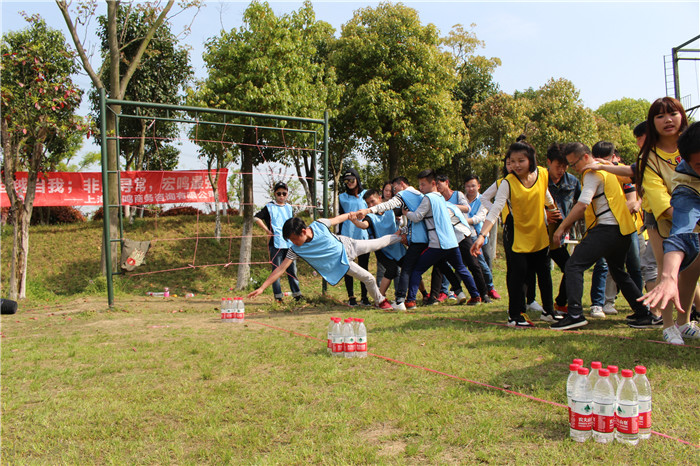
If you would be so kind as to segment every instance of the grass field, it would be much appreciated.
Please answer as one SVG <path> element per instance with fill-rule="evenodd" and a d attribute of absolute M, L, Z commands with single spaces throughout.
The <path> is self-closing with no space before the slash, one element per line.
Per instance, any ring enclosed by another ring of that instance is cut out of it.
<path fill-rule="evenodd" d="M 660 330 L 631 330 L 622 324 L 628 308 L 618 299 L 621 315 L 592 323 L 579 332 L 554 332 L 544 322 L 535 329 L 504 328 L 506 302 L 474 307 L 444 305 L 418 308 L 415 313 L 389 313 L 341 305 L 344 287 L 329 288 L 329 297 L 320 297 L 320 282 L 303 266 L 302 290 L 311 299 L 298 306 L 272 304 L 270 292 L 246 304 L 246 324 L 221 323 L 217 302 L 232 283 L 236 268 L 212 267 L 118 279 L 116 305 L 108 310 L 99 271 L 99 230 L 98 226 L 38 227 L 31 232 L 30 295 L 16 316 L 2 316 L 2 463 L 7 464 L 95 464 L 385 463 L 650 464 L 700 464 L 700 345 L 677 347 L 660 343 Z M 653 430 L 660 433 L 636 446 L 576 444 L 568 439 L 567 409 L 546 402 L 564 403 L 568 362 L 576 357 L 630 368 L 639 363 L 647 366 L 654 393 Z M 364 360 L 330 358 L 325 351 L 326 327 L 330 316 L 366 318 L 371 356 Z M 192 246 L 166 241 L 155 243 L 148 257 L 151 269 L 179 267 L 192 260 Z M 204 220 L 160 219 L 157 234 L 163 239 L 207 231 Z M 197 259 L 203 264 L 225 262 L 230 244 L 199 240 Z M 146 220 L 127 232 L 129 238 L 142 239 L 155 230 Z M 143 292 L 168 286 L 180 297 L 147 298 Z M 2 260 L 6 264 L 10 240 L 3 229 Z M 497 286 L 504 291 L 502 263 L 497 261 Z M 197 293 L 193 299 L 181 298 L 188 291 Z M 259 246 L 254 259 L 265 253 Z"/>

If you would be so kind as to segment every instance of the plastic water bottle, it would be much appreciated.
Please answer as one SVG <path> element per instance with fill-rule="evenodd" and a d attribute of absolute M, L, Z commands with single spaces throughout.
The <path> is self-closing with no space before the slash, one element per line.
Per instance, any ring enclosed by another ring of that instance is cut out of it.
<path fill-rule="evenodd" d="M 224 323 L 226 321 L 228 314 L 228 305 L 227 298 L 222 298 L 221 303 L 220 309 L 221 311 L 221 319 Z"/>
<path fill-rule="evenodd" d="M 344 355 L 343 340 L 341 325 L 340 323 L 341 319 L 339 318 L 335 318 L 332 334 L 332 355 L 336 357 L 341 357 Z"/>
<path fill-rule="evenodd" d="M 638 398 L 638 392 L 632 378 L 633 374 L 633 370 L 621 370 L 622 379 L 617 391 L 616 426 L 617 428 L 615 438 L 620 443 L 632 445 L 636 445 L 639 439 L 638 426 L 638 417 L 639 413 Z"/>
<path fill-rule="evenodd" d="M 235 302 L 233 298 L 227 298 L 227 318 L 229 323 L 231 323 L 235 322 L 235 316 L 236 308 L 235 310 L 236 300 Z"/>
<path fill-rule="evenodd" d="M 591 436 L 591 432 L 593 419 L 592 392 L 588 377 L 589 369 L 581 366 L 578 370 L 578 376 L 575 382 L 572 397 L 573 410 L 572 421 L 570 425 L 570 437 L 575 441 L 580 442 L 584 442 Z"/>
<path fill-rule="evenodd" d="M 639 439 L 646 439 L 650 438 L 651 432 L 652 395 L 650 382 L 646 376 L 646 367 L 640 365 L 635 367 L 635 375 L 633 379 L 638 392 L 638 404 L 639 408 L 638 423 Z"/>
<path fill-rule="evenodd" d="M 367 332 L 366 328 L 364 324 L 364 319 L 360 318 L 355 320 L 358 322 L 358 326 L 356 334 L 356 357 L 361 358 L 367 358 Z"/>
<path fill-rule="evenodd" d="M 353 358 L 355 355 L 356 344 L 355 343 L 355 337 L 354 332 L 352 326 L 352 319 L 346 318 L 344 324 L 342 328 L 343 348 L 344 356 L 346 358 Z"/>
<path fill-rule="evenodd" d="M 572 415 L 573 411 L 573 402 L 572 404 L 574 387 L 576 379 L 578 376 L 578 370 L 580 366 L 575 363 L 569 364 L 569 373 L 566 384 L 567 403 L 569 416 L 569 422 L 572 426 L 573 419 Z"/>
<path fill-rule="evenodd" d="M 330 317 L 330 321 L 327 330 L 327 351 L 329 354 L 332 353 L 332 343 L 333 327 L 335 323 L 335 317 Z"/>
<path fill-rule="evenodd" d="M 238 323 L 243 323 L 245 319 L 245 306 L 244 301 L 242 297 L 237 298 L 238 303 L 235 312 L 236 312 L 235 316 Z"/>
<path fill-rule="evenodd" d="M 619 370 L 618 366 L 614 365 L 608 365 L 607 368 L 608 369 L 610 374 L 609 379 L 613 387 L 614 393 L 616 394 L 620 383 Z"/>
<path fill-rule="evenodd" d="M 615 406 L 616 396 L 609 378 L 609 371 L 606 369 L 600 369 L 599 377 L 593 389 L 593 412 L 594 416 L 593 423 L 592 435 L 595 441 L 599 443 L 611 443 L 614 439 L 614 430 Z"/>
<path fill-rule="evenodd" d="M 602 367 L 602 363 L 598 361 L 592 361 L 591 364 L 591 368 L 588 376 L 591 389 L 593 389 L 599 377 L 599 372 Z"/>
<path fill-rule="evenodd" d="M 355 336 L 357 336 L 359 325 L 359 321 L 362 319 L 356 318 L 351 318 L 352 320 L 352 325 Z"/>

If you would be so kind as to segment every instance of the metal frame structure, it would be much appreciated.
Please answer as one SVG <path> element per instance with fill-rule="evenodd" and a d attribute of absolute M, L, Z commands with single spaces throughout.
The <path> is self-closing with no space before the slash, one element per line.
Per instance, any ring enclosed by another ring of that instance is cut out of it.
<path fill-rule="evenodd" d="M 673 93 L 675 98 L 682 102 L 687 113 L 691 115 L 696 109 L 700 108 L 700 104 L 696 105 L 692 105 L 688 98 L 688 103 L 683 103 L 684 98 L 681 96 L 679 70 L 678 65 L 680 61 L 700 61 L 700 49 L 696 49 L 684 48 L 688 45 L 700 39 L 700 35 L 698 35 L 671 50 L 670 63 L 665 60 L 665 68 L 666 90 L 668 96 L 670 93 L 670 84 L 673 84 Z M 695 54 L 695 56 L 685 56 L 681 54 Z M 669 76 L 669 64 L 673 72 Z M 669 78 L 672 78 L 672 83 L 669 82 Z"/>
<path fill-rule="evenodd" d="M 116 203 L 111 204 L 109 198 L 109 175 L 116 175 L 118 185 L 121 185 L 119 157 L 116 170 L 108 170 L 108 152 L 107 145 L 108 141 L 115 141 L 117 154 L 119 151 L 119 122 L 121 118 L 147 118 L 151 120 L 173 122 L 187 124 L 202 124 L 243 128 L 252 128 L 313 135 L 313 153 L 322 153 L 323 173 L 323 210 L 328 213 L 329 159 L 329 112 L 325 111 L 323 119 L 316 119 L 290 116 L 185 106 L 108 99 L 104 89 L 100 89 L 101 153 L 103 205 L 103 248 L 105 255 L 108 303 L 111 308 L 114 302 L 113 276 L 122 274 L 122 271 L 113 271 L 111 252 L 112 243 L 123 244 L 123 212 L 120 192 Z M 111 105 L 130 107 L 158 109 L 165 111 L 165 116 L 160 117 L 119 114 L 114 113 L 116 134 L 108 136 L 106 128 L 106 117 Z M 112 208 L 117 208 L 119 225 L 119 238 L 111 238 L 110 212 Z M 299 128 L 259 125 L 254 122 L 260 120 L 294 123 L 298 124 Z M 200 115 L 218 115 L 223 116 L 224 121 L 211 121 L 199 118 Z M 317 155 L 312 160 L 314 169 L 312 182 L 317 185 L 318 175 L 317 168 Z M 241 118 L 247 119 L 250 123 L 238 123 L 226 122 L 227 118 Z M 318 138 L 318 130 L 306 128 L 320 125 L 324 134 L 321 142 Z M 317 215 L 317 206 L 316 190 L 314 190 L 313 209 L 314 219 Z M 182 111 L 195 116 L 195 119 L 178 116 Z M 327 288 L 324 280 L 322 287 L 324 295 Z"/>

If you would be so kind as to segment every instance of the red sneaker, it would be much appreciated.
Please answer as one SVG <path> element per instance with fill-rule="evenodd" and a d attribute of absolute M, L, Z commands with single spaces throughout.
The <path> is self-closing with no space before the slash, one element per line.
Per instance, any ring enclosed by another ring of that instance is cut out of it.
<path fill-rule="evenodd" d="M 378 309 L 383 310 L 393 310 L 393 309 L 390 303 L 387 299 L 386 299 L 377 305 Z"/>
<path fill-rule="evenodd" d="M 472 306 L 477 305 L 482 303 L 482 301 L 481 297 L 473 297 L 469 299 L 466 304 L 469 306 Z"/>
<path fill-rule="evenodd" d="M 405 305 L 406 309 L 413 309 L 417 307 L 416 301 L 405 301 Z"/>
<path fill-rule="evenodd" d="M 446 293 L 442 293 L 442 292 L 438 295 L 437 300 L 437 301 L 441 303 L 445 301 L 447 299 L 448 295 Z"/>
<path fill-rule="evenodd" d="M 555 304 L 554 307 L 556 311 L 563 313 L 568 313 L 568 306 L 566 305 L 562 306 Z"/>
<path fill-rule="evenodd" d="M 501 297 L 495 289 L 496 288 L 493 288 L 488 291 L 488 293 L 489 297 L 493 299 L 501 299 Z"/>

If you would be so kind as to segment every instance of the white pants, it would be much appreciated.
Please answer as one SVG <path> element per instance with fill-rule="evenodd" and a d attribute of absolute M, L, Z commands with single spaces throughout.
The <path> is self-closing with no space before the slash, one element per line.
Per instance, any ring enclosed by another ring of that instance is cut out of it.
<path fill-rule="evenodd" d="M 365 254 L 384 248 L 401 240 L 400 236 L 394 234 L 384 236 L 380 238 L 369 240 L 357 240 L 339 235 L 339 238 L 344 245 L 350 264 L 347 274 L 359 280 L 364 283 L 369 293 L 373 297 L 376 306 L 386 299 L 381 293 L 374 277 L 369 271 L 364 269 L 354 262 L 354 259 L 359 256 Z"/>

